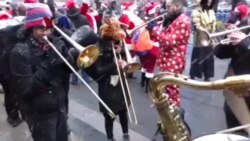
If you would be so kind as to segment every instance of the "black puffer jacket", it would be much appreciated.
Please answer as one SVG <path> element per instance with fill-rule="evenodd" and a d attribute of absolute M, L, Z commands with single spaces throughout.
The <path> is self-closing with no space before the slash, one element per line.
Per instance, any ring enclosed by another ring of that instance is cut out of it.
<path fill-rule="evenodd" d="M 79 9 L 75 8 L 71 9 L 70 8 L 67 12 L 67 15 L 74 25 L 76 29 L 80 27 L 85 25 L 89 25 L 89 23 L 85 16 L 81 15 Z"/>
<path fill-rule="evenodd" d="M 101 52 L 99 57 L 95 63 L 91 66 L 85 70 L 88 74 L 90 76 L 98 83 L 98 93 L 100 97 L 108 106 L 112 111 L 116 113 L 122 110 L 126 110 L 126 107 L 122 90 L 120 82 L 115 86 L 114 86 L 110 84 L 111 77 L 112 75 L 116 75 L 118 74 L 116 66 L 114 60 L 114 56 L 112 50 L 111 42 L 100 39 L 98 43 Z M 99 104 L 101 113 L 102 112 L 106 112 L 106 109 L 100 104 Z M 124 81 L 124 76 L 123 79 Z M 129 101 L 128 97 L 127 98 Z"/>
<path fill-rule="evenodd" d="M 59 110 L 65 111 L 67 107 L 67 96 L 68 82 L 67 78 L 64 78 L 69 76 L 70 71 L 66 65 L 59 58 L 52 49 L 46 51 L 42 50 L 34 45 L 29 37 L 26 41 L 17 43 L 10 54 L 11 83 L 12 89 L 15 93 L 19 92 L 18 99 L 19 105 L 21 111 L 26 112 L 31 112 L 46 113 L 55 112 Z M 73 66 L 75 63 L 72 57 L 67 54 L 68 50 L 63 41 L 57 38 L 53 38 L 53 43 L 68 60 Z M 57 65 L 51 65 L 55 60 Z"/>

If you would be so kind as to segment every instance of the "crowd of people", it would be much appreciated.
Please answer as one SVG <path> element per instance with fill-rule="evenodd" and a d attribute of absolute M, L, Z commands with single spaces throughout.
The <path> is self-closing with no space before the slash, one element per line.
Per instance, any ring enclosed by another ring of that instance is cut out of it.
<path fill-rule="evenodd" d="M 249 7 L 244 1 L 234 5 L 227 23 L 223 27 L 216 17 L 216 6 L 219 0 L 200 0 L 192 8 L 191 17 L 186 13 L 189 6 L 186 0 L 163 0 L 159 2 L 149 2 L 139 8 L 135 2 L 126 1 L 119 5 L 114 0 L 101 3 L 100 7 L 96 7 L 84 2 L 79 5 L 75 0 L 66 0 L 64 6 L 60 7 L 52 0 L 44 2 L 35 0 L 25 0 L 21 3 L 7 3 L 5 9 L 0 10 L 0 23 L 7 23 L 0 30 L 0 83 L 3 87 L 7 117 L 7 122 L 14 127 L 25 121 L 28 126 L 34 141 L 67 141 L 70 129 L 67 123 L 68 115 L 68 98 L 70 83 L 76 85 L 79 78 L 73 74 L 66 64 L 50 46 L 47 40 L 53 43 L 57 49 L 62 55 L 77 71 L 81 71 L 82 76 L 87 83 L 96 82 L 98 86 L 98 95 L 119 118 L 122 129 L 124 141 L 134 140 L 129 137 L 128 112 L 126 106 L 131 104 L 128 94 L 128 90 L 123 91 L 121 84 L 128 78 L 134 79 L 133 72 L 128 73 L 119 79 L 118 75 L 128 63 L 125 48 L 129 49 L 129 54 L 135 62 L 137 57 L 141 65 L 141 79 L 140 86 L 145 88 L 145 93 L 148 93 L 150 79 L 154 76 L 156 66 L 162 72 L 168 72 L 176 74 L 183 74 L 186 63 L 186 54 L 190 36 L 193 32 L 194 37 L 190 73 L 190 79 L 202 78 L 207 81 L 214 77 L 214 57 L 221 59 L 230 58 L 232 59 L 226 76 L 248 74 L 250 71 L 248 59 L 250 55 L 248 48 L 250 41 L 248 36 L 249 30 L 233 32 L 226 36 L 232 41 L 228 44 L 212 44 L 204 45 L 201 41 L 203 30 L 211 33 L 218 32 L 221 28 L 228 29 L 249 25 Z M 89 68 L 81 68 L 77 66 L 79 51 L 55 29 L 55 25 L 79 44 L 85 47 L 96 44 L 100 51 L 98 58 Z M 114 141 L 113 128 L 114 119 L 104 105 L 100 102 L 99 106 L 104 118 L 105 127 L 108 141 Z M 185 111 L 180 106 L 180 88 L 176 85 L 166 85 L 165 91 L 169 96 L 169 101 L 179 108 L 183 119 Z M 236 118 L 229 105 L 225 102 L 225 111 L 228 128 L 234 127 L 243 123 Z M 243 97 L 248 107 L 247 112 L 249 112 L 250 104 L 249 97 Z M 150 19 L 163 14 L 165 15 L 149 23 Z M 73 38 L 72 35 L 76 33 L 81 28 L 79 36 Z M 118 60 L 114 59 L 117 54 L 122 55 Z M 48 23 L 46 19 L 52 20 L 54 24 Z M 240 134 L 247 134 L 243 130 Z M 128 104 L 124 100 L 128 98 Z M 141 28 L 136 28 L 144 24 Z"/>

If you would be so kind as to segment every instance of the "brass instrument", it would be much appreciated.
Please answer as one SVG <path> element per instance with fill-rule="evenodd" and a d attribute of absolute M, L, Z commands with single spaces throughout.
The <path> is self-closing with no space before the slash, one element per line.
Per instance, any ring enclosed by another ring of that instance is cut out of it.
<path fill-rule="evenodd" d="M 162 14 L 157 16 L 152 19 L 151 19 L 143 24 L 137 27 L 136 26 L 133 30 L 132 29 L 128 35 L 130 36 L 136 31 L 139 29 L 144 27 L 148 24 L 156 20 L 158 20 L 162 18 L 163 20 L 165 15 L 166 16 L 169 14 L 166 12 Z M 193 9 L 197 7 L 199 5 L 197 4 L 193 4 L 188 7 L 187 8 Z M 163 22 L 162 20 L 161 22 Z"/>
<path fill-rule="evenodd" d="M 134 62 L 130 54 L 129 50 L 125 41 L 123 41 L 124 45 L 125 55 L 126 55 L 127 65 L 123 67 L 123 71 L 127 73 L 132 73 L 140 69 L 141 67 L 140 63 Z"/>
<path fill-rule="evenodd" d="M 77 62 L 78 67 L 82 68 L 86 68 L 92 65 L 97 59 L 100 53 L 99 48 L 95 45 L 90 45 L 87 47 L 83 47 L 73 40 L 66 34 L 55 25 L 52 21 L 53 20 L 47 19 L 49 18 L 44 18 L 46 24 L 48 25 L 52 25 L 54 29 L 58 32 L 70 43 L 77 49 L 80 53 L 78 57 Z"/>
<path fill-rule="evenodd" d="M 131 104 L 132 110 L 134 117 L 134 123 L 137 124 L 138 122 L 137 123 L 137 118 L 134 107 L 130 91 L 127 79 L 126 80 L 126 75 L 124 69 L 121 71 L 118 65 L 118 58 L 116 54 L 115 48 L 113 45 L 112 50 L 114 55 L 116 66 L 118 72 L 119 78 L 121 85 L 122 90 L 125 102 L 126 108 L 128 112 L 128 116 L 131 123 L 133 123 L 129 107 L 128 100 L 126 94 L 126 92 L 128 92 L 128 96 Z M 119 59 L 122 59 L 121 55 L 119 53 Z M 122 77 L 124 78 L 125 84 L 126 85 L 124 85 Z M 125 89 L 126 87 L 127 91 Z M 133 67 L 132 65 L 131 67 Z"/>
<path fill-rule="evenodd" d="M 154 102 L 159 114 L 162 121 L 161 122 L 161 129 L 165 140 L 172 141 L 189 141 L 190 139 L 190 135 L 185 125 L 183 120 L 180 115 L 176 106 L 168 101 L 168 95 L 163 92 L 166 85 L 182 85 L 193 88 L 197 89 L 218 90 L 225 89 L 229 90 L 236 91 L 236 94 L 241 94 L 248 91 L 248 89 L 250 86 L 250 75 L 244 75 L 227 77 L 226 79 L 218 80 L 211 82 L 201 82 L 189 79 L 188 77 L 171 73 L 161 73 L 157 75 L 150 81 L 150 85 L 149 85 L 151 93 L 151 98 L 153 102 Z"/>
<path fill-rule="evenodd" d="M 230 34 L 234 32 L 241 31 L 247 29 L 249 29 L 250 27 L 250 25 L 246 25 L 248 26 L 245 26 L 233 29 L 220 32 L 214 33 L 210 33 L 206 30 L 204 29 L 199 31 L 201 36 L 202 36 L 201 39 L 201 44 L 205 46 L 208 46 L 211 42 L 213 46 L 215 46 L 219 44 L 226 44 L 231 42 L 230 39 L 226 38 L 228 39 L 223 39 L 224 36 Z M 248 37 L 250 35 L 249 33 Z"/>

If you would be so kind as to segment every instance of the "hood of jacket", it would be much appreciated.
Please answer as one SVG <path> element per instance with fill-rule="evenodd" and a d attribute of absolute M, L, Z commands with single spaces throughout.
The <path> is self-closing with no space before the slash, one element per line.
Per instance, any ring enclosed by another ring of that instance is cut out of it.
<path fill-rule="evenodd" d="M 70 18 L 77 18 L 80 14 L 80 13 L 79 9 L 75 8 L 71 9 L 70 8 L 67 12 L 67 16 Z"/>

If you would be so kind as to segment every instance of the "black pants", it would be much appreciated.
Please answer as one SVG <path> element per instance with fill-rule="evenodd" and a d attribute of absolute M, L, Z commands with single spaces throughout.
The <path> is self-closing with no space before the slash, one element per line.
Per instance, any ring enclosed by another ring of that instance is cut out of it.
<path fill-rule="evenodd" d="M 34 141 L 68 141 L 67 127 L 66 112 L 61 112 L 46 114 L 37 114 L 36 112 L 34 113 L 26 113 L 25 116 L 26 117 L 25 119 L 28 125 Z"/>
<path fill-rule="evenodd" d="M 113 139 L 113 127 L 114 119 L 111 118 L 109 114 L 105 113 L 103 113 L 105 120 L 105 127 L 108 140 L 109 139 Z M 123 110 L 115 114 L 120 116 L 119 117 L 119 118 L 122 129 L 123 134 L 129 133 L 128 132 L 128 120 L 127 111 L 125 110 Z"/>
<path fill-rule="evenodd" d="M 182 118 L 184 122 L 184 123 L 186 126 L 191 136 L 191 129 L 185 120 L 185 110 L 182 108 L 180 108 L 179 111 Z"/>
<path fill-rule="evenodd" d="M 14 119 L 18 119 L 19 117 L 18 109 L 17 96 L 16 94 L 10 91 L 9 82 L 8 78 L 6 76 L 2 75 L 0 75 L 0 82 L 2 85 L 4 92 L 4 99 L 5 107 L 7 114 L 8 118 Z"/>
<path fill-rule="evenodd" d="M 214 55 L 213 48 L 211 47 L 194 47 L 192 53 L 191 60 L 190 75 L 191 77 L 195 77 L 202 78 L 204 76 L 205 78 L 209 78 L 214 77 Z"/>
<path fill-rule="evenodd" d="M 237 118 L 235 116 L 226 102 L 224 104 L 224 110 L 226 119 L 227 127 L 228 128 L 232 128 L 238 126 L 240 126 L 241 125 Z M 240 130 L 234 133 L 236 134 L 245 135 L 247 136 L 247 132 L 246 134 L 245 130 Z"/>

